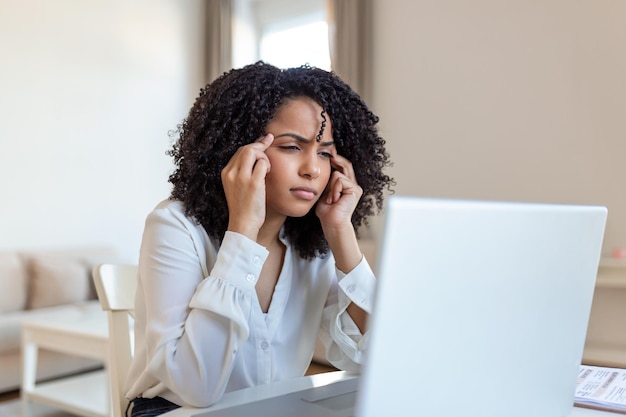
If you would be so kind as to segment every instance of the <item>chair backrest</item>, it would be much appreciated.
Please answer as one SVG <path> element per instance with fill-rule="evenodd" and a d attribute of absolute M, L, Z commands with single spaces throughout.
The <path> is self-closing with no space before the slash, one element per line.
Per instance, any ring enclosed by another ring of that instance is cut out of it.
<path fill-rule="evenodd" d="M 134 315 L 134 304 L 137 282 L 137 266 L 131 265 L 100 264 L 93 268 L 93 277 L 98 297 L 103 310 L 107 312 L 109 332 L 109 343 L 107 369 L 110 381 L 109 391 L 110 391 L 114 417 L 123 417 L 129 402 L 125 397 L 123 390 L 126 376 L 129 369 L 133 353 L 133 344 L 131 319 Z"/>

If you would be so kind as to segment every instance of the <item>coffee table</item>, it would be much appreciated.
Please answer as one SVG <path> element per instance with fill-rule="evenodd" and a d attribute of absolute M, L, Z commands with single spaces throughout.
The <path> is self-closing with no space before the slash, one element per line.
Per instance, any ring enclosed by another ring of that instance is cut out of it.
<path fill-rule="evenodd" d="M 22 409 L 22 417 L 31 417 L 31 402 L 38 402 L 82 416 L 91 417 L 108 417 L 112 414 L 108 378 L 105 370 L 98 370 L 65 377 L 45 382 L 36 382 L 38 349 L 44 349 L 101 360 L 106 370 L 108 339 L 107 317 L 98 304 L 87 306 L 77 314 L 66 316 L 60 315 L 25 321 L 22 326 L 22 361 L 23 371 L 21 391 Z"/>

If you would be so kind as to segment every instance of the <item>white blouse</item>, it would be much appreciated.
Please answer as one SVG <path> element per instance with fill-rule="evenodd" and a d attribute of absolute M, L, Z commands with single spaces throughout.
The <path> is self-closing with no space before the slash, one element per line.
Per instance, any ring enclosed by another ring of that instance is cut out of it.
<path fill-rule="evenodd" d="M 352 301 L 370 314 L 375 284 L 375 278 L 365 258 L 347 275 L 336 268 L 332 254 L 310 260 L 302 259 L 281 235 L 281 240 L 286 246 L 284 262 L 267 314 L 262 313 L 255 289 L 255 284 L 268 254 L 264 247 L 238 233 L 226 232 L 221 246 L 208 236 L 204 228 L 185 216 L 182 202 L 167 200 L 158 205 L 147 217 L 140 251 L 135 323 L 135 352 L 126 383 L 127 398 L 159 396 L 180 405 L 206 407 L 218 401 L 224 392 L 304 375 L 312 357 L 318 334 L 325 345 L 328 360 L 339 369 L 358 371 L 366 345 L 367 333 L 363 336 L 345 310 Z"/>

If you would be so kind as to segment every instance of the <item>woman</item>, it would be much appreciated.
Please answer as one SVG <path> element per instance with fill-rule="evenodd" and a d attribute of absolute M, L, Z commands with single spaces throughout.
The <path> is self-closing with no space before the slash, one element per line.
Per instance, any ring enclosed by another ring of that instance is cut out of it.
<path fill-rule="evenodd" d="M 324 343 L 328 360 L 340 369 L 358 371 L 366 345 L 366 323 L 372 300 L 375 278 L 358 246 L 357 231 L 383 204 L 383 191 L 394 183 L 382 170 L 390 161 L 376 127 L 378 119 L 355 93 L 333 73 L 306 66 L 283 70 L 261 62 L 228 72 L 202 90 L 184 123 L 178 128 L 179 135 L 170 153 L 177 167 L 169 179 L 174 188 L 169 199 L 159 204 L 146 220 L 140 255 L 135 327 L 135 353 L 127 381 L 127 397 L 133 399 L 133 416 L 154 416 L 183 405 L 205 407 L 218 401 L 226 391 L 302 376 L 309 365 L 319 333 Z"/>

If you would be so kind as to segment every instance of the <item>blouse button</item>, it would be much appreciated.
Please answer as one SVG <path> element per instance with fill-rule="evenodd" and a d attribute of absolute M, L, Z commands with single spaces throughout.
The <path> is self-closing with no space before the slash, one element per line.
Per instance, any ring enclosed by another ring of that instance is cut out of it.
<path fill-rule="evenodd" d="M 346 291 L 347 293 L 351 293 L 354 292 L 355 288 L 355 285 L 351 284 L 346 287 Z"/>
<path fill-rule="evenodd" d="M 269 347 L 269 343 L 267 341 L 263 341 L 260 345 L 261 349 L 263 350 L 267 350 Z"/>
<path fill-rule="evenodd" d="M 251 283 L 255 281 L 255 276 L 252 274 L 247 274 L 246 276 L 246 280 Z"/>
<path fill-rule="evenodd" d="M 261 262 L 261 258 L 258 256 L 254 256 L 253 259 L 253 263 L 257 265 L 259 265 Z"/>

